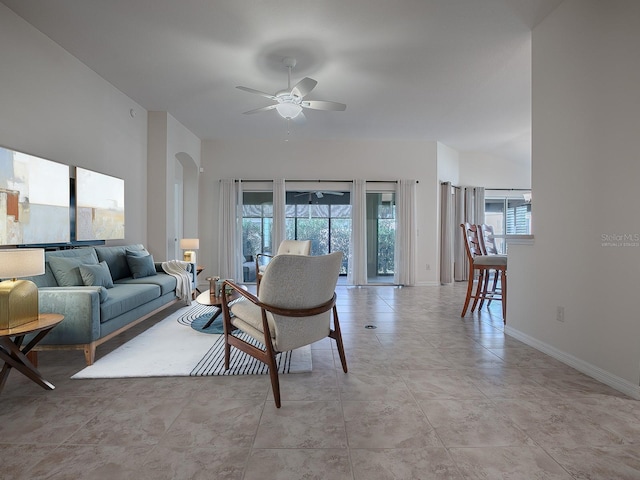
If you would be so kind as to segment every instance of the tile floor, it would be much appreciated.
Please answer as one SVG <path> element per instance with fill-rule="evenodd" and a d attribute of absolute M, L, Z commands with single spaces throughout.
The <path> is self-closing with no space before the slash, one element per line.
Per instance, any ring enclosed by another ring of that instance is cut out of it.
<path fill-rule="evenodd" d="M 344 375 L 330 340 L 320 342 L 313 347 L 313 373 L 281 376 L 282 409 L 275 409 L 267 376 L 96 380 L 69 380 L 70 376 L 84 366 L 82 352 L 41 352 L 40 370 L 58 387 L 49 393 L 12 371 L 0 400 L 0 479 L 237 479 L 249 480 L 516 479 L 640 479 L 640 404 L 504 334 L 499 303 L 477 316 L 458 317 L 464 296 L 464 284 L 451 287 L 378 287 L 358 288 L 338 287 L 338 301 L 350 373 Z M 98 348 L 98 358 L 153 324 L 153 320 Z M 372 323 L 377 329 L 363 328 Z"/>

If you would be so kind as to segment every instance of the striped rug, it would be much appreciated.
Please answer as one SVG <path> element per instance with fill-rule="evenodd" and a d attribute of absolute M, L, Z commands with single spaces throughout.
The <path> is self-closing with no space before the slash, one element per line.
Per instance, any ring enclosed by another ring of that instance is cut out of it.
<path fill-rule="evenodd" d="M 245 353 L 232 347 L 230 361 L 229 370 L 224 371 L 224 338 L 222 334 L 207 353 L 198 363 L 191 373 L 190 376 L 224 375 L 240 375 L 263 374 L 269 373 L 268 366 Z M 311 348 L 307 346 L 293 351 L 283 352 L 275 356 L 279 374 L 311 372 Z M 259 348 L 264 348 L 262 344 L 243 332 L 233 334 Z"/>

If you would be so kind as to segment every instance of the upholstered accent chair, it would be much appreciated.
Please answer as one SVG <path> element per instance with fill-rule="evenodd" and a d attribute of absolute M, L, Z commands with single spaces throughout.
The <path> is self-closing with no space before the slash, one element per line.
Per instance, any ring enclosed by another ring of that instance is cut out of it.
<path fill-rule="evenodd" d="M 293 255 L 310 255 L 311 249 L 311 240 L 283 240 L 279 246 L 276 255 L 286 254 Z M 257 254 L 255 259 L 256 265 L 256 279 L 257 291 L 259 294 L 260 285 L 263 275 L 270 261 L 274 256 L 274 255 L 263 253 Z"/>
<path fill-rule="evenodd" d="M 484 303 L 484 301 L 499 300 L 502 302 L 503 321 L 506 323 L 507 266 L 507 255 L 487 255 L 483 254 L 483 246 L 479 226 L 468 223 L 464 223 L 460 225 L 462 230 L 466 255 L 469 263 L 468 282 L 466 296 L 461 316 L 464 317 L 467 311 L 471 299 L 474 299 L 471 309 L 473 313 L 479 301 Z M 488 277 L 491 271 L 495 271 L 495 275 L 499 275 L 500 279 L 500 290 L 488 288 Z M 478 275 L 477 286 L 473 294 L 473 288 L 476 272 Z"/>
<path fill-rule="evenodd" d="M 347 374 L 347 366 L 336 305 L 335 289 L 342 262 L 342 252 L 335 252 L 329 255 L 311 256 L 284 254 L 275 256 L 264 273 L 259 295 L 255 296 L 230 280 L 225 281 L 225 287 L 236 291 L 242 298 L 230 306 L 223 302 L 224 335 L 225 341 L 225 369 L 229 367 L 232 346 L 268 365 L 276 408 L 281 406 L 276 354 L 308 345 L 328 337 L 335 340 L 343 370 Z M 235 329 L 239 329 L 261 343 L 265 348 L 259 348 L 232 334 Z"/>

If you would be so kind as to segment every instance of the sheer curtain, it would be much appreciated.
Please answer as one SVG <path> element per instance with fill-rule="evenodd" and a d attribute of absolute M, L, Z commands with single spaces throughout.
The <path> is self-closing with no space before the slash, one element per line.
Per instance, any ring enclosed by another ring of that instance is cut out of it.
<path fill-rule="evenodd" d="M 242 265 L 243 261 L 241 244 L 242 234 L 242 183 L 233 179 L 222 179 L 220 184 L 219 201 L 218 250 L 218 260 L 219 270 L 218 274 L 223 278 L 230 278 L 238 281 L 242 281 Z"/>
<path fill-rule="evenodd" d="M 451 182 L 445 182 L 441 184 L 441 212 L 440 253 L 440 280 L 441 284 L 449 284 L 453 282 L 454 276 L 454 243 L 455 233 L 459 230 L 454 223 L 454 200 L 451 193 L 452 187 Z"/>
<path fill-rule="evenodd" d="M 272 231 L 273 237 L 272 250 L 274 254 L 277 250 L 279 245 L 286 237 L 286 219 L 285 215 L 286 201 L 286 194 L 285 179 L 275 179 L 273 182 L 273 227 Z"/>
<path fill-rule="evenodd" d="M 350 247 L 348 266 L 348 283 L 352 285 L 366 285 L 367 281 L 366 226 L 366 181 L 361 179 L 353 180 L 351 199 L 352 209 L 352 223 Z"/>
<path fill-rule="evenodd" d="M 416 207 L 416 180 L 401 180 L 397 183 L 396 190 L 396 214 L 397 222 L 395 252 L 395 269 L 394 282 L 399 285 L 405 285 L 410 286 L 415 284 L 416 272 L 417 232 Z"/>
<path fill-rule="evenodd" d="M 473 224 L 483 223 L 485 216 L 485 191 L 484 187 L 460 187 L 456 192 L 456 218 L 455 227 L 457 231 L 455 238 L 455 250 L 454 277 L 456 281 L 463 281 L 468 279 L 468 261 L 466 257 L 463 233 L 459 225 L 466 222 Z"/>

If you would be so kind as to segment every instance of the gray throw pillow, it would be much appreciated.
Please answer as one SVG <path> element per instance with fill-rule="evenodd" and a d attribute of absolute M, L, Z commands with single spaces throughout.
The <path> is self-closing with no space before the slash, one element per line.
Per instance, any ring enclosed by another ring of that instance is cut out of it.
<path fill-rule="evenodd" d="M 152 276 L 157 274 L 155 267 L 154 261 L 152 255 L 148 254 L 150 255 L 142 256 L 127 255 L 127 262 L 130 270 L 134 279 L 137 278 Z"/>
<path fill-rule="evenodd" d="M 79 266 L 83 264 L 96 264 L 98 263 L 94 255 L 82 255 L 84 256 L 73 257 L 53 256 L 49 257 L 48 262 L 51 270 L 57 282 L 58 286 L 83 286 L 84 284 L 82 277 L 79 270 Z"/>
<path fill-rule="evenodd" d="M 97 265 L 82 265 L 78 266 L 84 285 L 89 286 L 101 286 L 107 288 L 113 288 L 114 285 L 110 271 L 106 261 L 102 261 Z"/>

